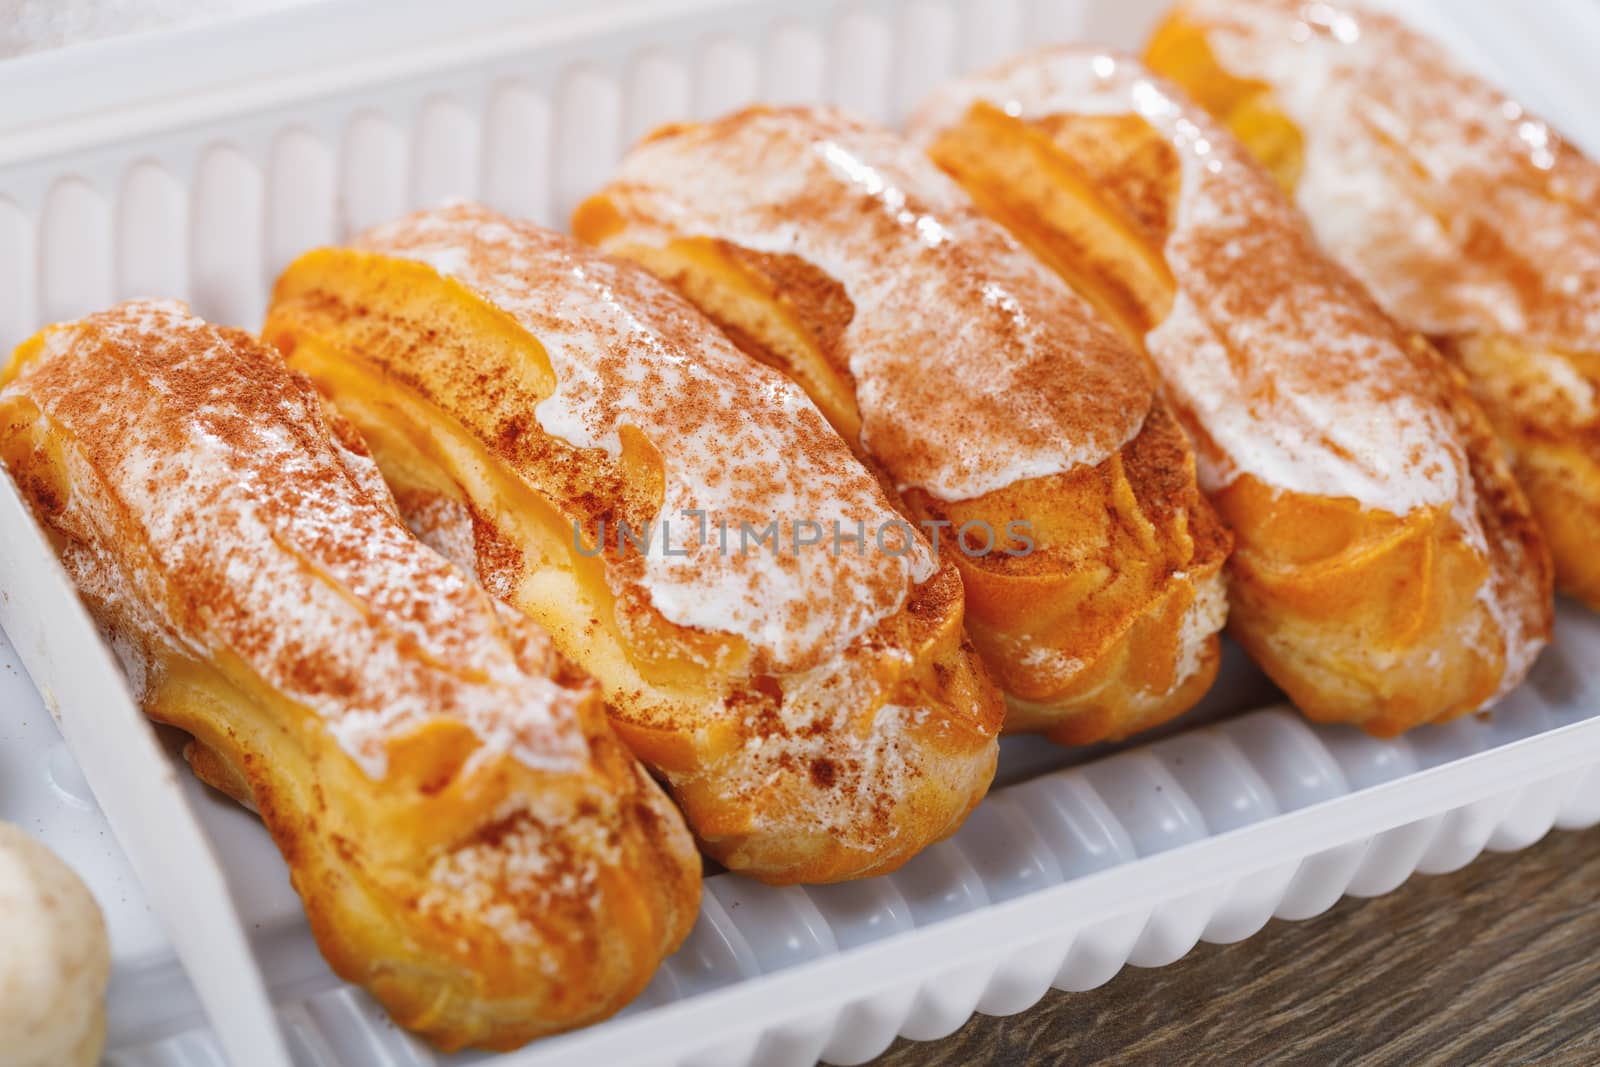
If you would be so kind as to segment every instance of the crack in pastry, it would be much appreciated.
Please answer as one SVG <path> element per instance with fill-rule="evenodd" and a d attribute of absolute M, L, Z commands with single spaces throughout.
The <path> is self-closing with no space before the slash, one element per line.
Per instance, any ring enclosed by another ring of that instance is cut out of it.
<path fill-rule="evenodd" d="M 610 731 L 597 689 L 561 658 L 538 627 L 485 595 L 470 577 L 409 534 L 361 441 L 272 350 L 243 332 L 204 324 L 176 302 L 134 302 L 48 330 L 19 348 L 0 387 L 0 454 L 121 661 L 145 712 L 192 735 L 187 754 L 197 775 L 258 811 L 283 854 L 319 945 L 335 972 L 369 990 L 398 1022 L 451 1049 L 466 1044 L 503 1049 L 610 1015 L 645 986 L 661 960 L 685 938 L 697 914 L 700 862 L 672 804 Z"/>
<path fill-rule="evenodd" d="M 1442 48 L 1391 16 L 1340 3 L 1305 4 L 1287 0 L 1199 0 L 1176 7 L 1148 46 L 1150 65 L 1186 88 L 1270 166 L 1308 215 L 1320 239 L 1398 321 L 1431 337 L 1464 371 L 1506 445 L 1554 556 L 1559 588 L 1600 608 L 1600 554 L 1592 550 L 1600 516 L 1600 166 L 1513 100 L 1466 70 Z"/>
<path fill-rule="evenodd" d="M 1521 682 L 1551 632 L 1550 567 L 1546 552 L 1487 422 L 1458 373 L 1424 340 L 1397 326 L 1318 246 L 1298 212 L 1242 145 L 1175 89 L 1133 61 L 1088 49 L 1060 48 L 1023 56 L 936 92 L 912 126 L 932 157 L 1049 264 L 1112 317 L 1153 358 L 1174 407 L 1197 442 L 1201 482 L 1238 540 L 1230 568 L 1231 630 L 1299 706 L 1318 720 L 1353 721 L 1380 735 L 1480 710 Z"/>
<path fill-rule="evenodd" d="M 1141 358 L 908 143 L 880 128 L 832 110 L 755 108 L 703 125 L 664 128 L 630 152 L 611 184 L 578 208 L 573 230 L 604 250 L 636 260 L 678 287 L 757 360 L 782 369 L 807 389 L 837 429 L 895 492 L 908 517 L 942 536 L 943 553 L 961 569 L 970 635 L 1009 696 L 1008 730 L 1040 731 L 1068 744 L 1120 738 L 1164 721 L 1193 705 L 1215 677 L 1224 605 L 1220 569 L 1229 540 L 1195 487 L 1192 456 Z"/>
<path fill-rule="evenodd" d="M 954 830 L 988 788 L 997 756 L 1000 697 L 963 640 L 960 579 L 895 512 L 877 482 L 852 456 L 799 388 L 744 357 L 689 304 L 640 268 L 604 257 L 560 235 L 461 204 L 403 219 L 367 234 L 350 248 L 315 251 L 293 264 L 278 283 L 265 332 L 360 428 L 417 532 L 474 567 L 484 584 L 547 627 L 561 648 L 602 683 L 618 733 L 666 780 L 706 850 L 723 865 L 772 882 L 829 881 L 885 872 Z"/>

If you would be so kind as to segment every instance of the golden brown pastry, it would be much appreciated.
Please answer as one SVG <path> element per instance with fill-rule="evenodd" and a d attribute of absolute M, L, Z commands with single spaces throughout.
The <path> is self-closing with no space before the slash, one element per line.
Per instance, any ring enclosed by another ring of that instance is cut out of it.
<path fill-rule="evenodd" d="M 829 109 L 755 109 L 704 125 L 667 128 L 632 150 L 612 183 L 580 207 L 573 224 L 578 237 L 643 264 L 678 286 L 756 359 L 784 370 L 805 386 L 842 435 L 897 489 L 907 516 L 941 538 L 943 554 L 962 570 L 970 634 L 1009 696 L 1008 729 L 1044 732 L 1067 744 L 1121 738 L 1170 718 L 1194 704 L 1214 679 L 1225 604 L 1219 572 L 1229 540 L 1195 486 L 1191 449 L 1154 392 L 1153 378 L 1140 357 L 910 145 L 888 131 Z"/>
<path fill-rule="evenodd" d="M 291 265 L 277 286 L 265 333 L 358 425 L 415 529 L 476 571 L 486 586 L 548 627 L 560 647 L 601 681 L 617 731 L 668 782 L 705 849 L 724 865 L 772 882 L 829 881 L 888 871 L 956 828 L 985 792 L 995 769 L 1001 698 L 963 642 L 960 577 L 936 560 L 797 387 L 747 360 L 689 305 L 647 273 L 550 232 L 468 205 L 411 216 L 370 233 L 350 248 L 313 252 Z"/>
<path fill-rule="evenodd" d="M 1175 89 L 1133 61 L 1086 49 L 1060 48 L 1028 55 L 938 91 L 912 125 L 913 134 L 980 203 L 1145 348 L 1162 374 L 1172 406 L 1197 443 L 1201 484 L 1237 537 L 1230 568 L 1231 630 L 1300 707 L 1318 720 L 1356 722 L 1380 736 L 1478 710 L 1519 684 L 1549 636 L 1552 614 L 1549 559 L 1489 426 L 1460 378 L 1426 342 L 1388 320 L 1355 281 L 1324 255 L 1293 206 L 1238 142 Z"/>
<path fill-rule="evenodd" d="M 700 862 L 672 805 L 608 728 L 597 689 L 566 664 L 535 625 L 495 603 L 462 571 L 416 540 L 400 522 L 378 472 L 349 428 L 325 412 L 312 386 L 250 335 L 201 323 L 175 302 L 135 302 L 48 330 L 21 346 L 0 382 L 0 456 L 48 533 L 149 715 L 191 733 L 190 760 L 203 780 L 255 806 L 284 854 L 319 945 L 337 974 L 368 989 L 399 1022 L 449 1049 L 468 1044 L 502 1049 L 607 1016 L 644 987 L 661 959 L 685 937 L 697 914 Z"/>
<path fill-rule="evenodd" d="M 1600 167 L 1513 100 L 1465 70 L 1444 50 L 1391 17 L 1340 3 L 1303 4 L 1292 0 L 1199 0 L 1178 6 L 1151 41 L 1149 63 L 1178 82 L 1239 135 L 1293 193 L 1328 250 L 1366 285 L 1393 317 L 1432 338 L 1466 373 L 1505 444 L 1555 558 L 1558 587 L 1600 608 L 1600 552 L 1594 551 L 1600 522 Z"/>

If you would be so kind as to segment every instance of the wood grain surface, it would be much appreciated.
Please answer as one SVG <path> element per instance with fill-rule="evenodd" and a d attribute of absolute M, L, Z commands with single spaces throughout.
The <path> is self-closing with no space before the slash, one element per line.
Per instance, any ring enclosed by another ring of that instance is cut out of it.
<path fill-rule="evenodd" d="M 1005 1019 L 976 1016 L 956 1034 L 936 1043 L 897 1042 L 876 1067 L 962 1067 L 1096 1063 L 1198 1065 L 1304 1064 L 1317 1065 L 1600 1065 L 1600 831 L 1554 834 L 1523 853 L 1484 856 L 1451 876 L 1415 877 L 1385 898 L 1343 901 L 1324 915 L 1301 924 L 1275 921 L 1253 938 L 1234 946 L 1200 945 L 1184 959 L 1164 969 L 1126 968 L 1107 985 L 1086 994 L 1051 992 L 1030 1011 Z"/>

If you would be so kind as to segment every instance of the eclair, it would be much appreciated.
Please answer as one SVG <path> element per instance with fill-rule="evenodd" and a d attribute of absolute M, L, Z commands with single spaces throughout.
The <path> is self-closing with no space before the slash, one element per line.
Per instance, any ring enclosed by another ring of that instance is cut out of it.
<path fill-rule="evenodd" d="M 1594 550 L 1600 522 L 1600 166 L 1513 99 L 1465 69 L 1446 50 L 1391 16 L 1342 3 L 1303 4 L 1292 0 L 1197 0 L 1177 6 L 1154 36 L 1147 54 L 1151 67 L 1183 86 L 1264 161 L 1309 217 L 1320 241 L 1403 324 L 1431 338 L 1466 374 L 1507 449 L 1555 559 L 1558 588 L 1600 609 L 1600 553 Z"/>
<path fill-rule="evenodd" d="M 1552 613 L 1549 558 L 1487 421 L 1458 374 L 1422 339 L 1387 318 L 1358 284 L 1322 252 L 1295 208 L 1238 142 L 1177 90 L 1131 60 L 1087 49 L 1059 48 L 1024 56 L 936 92 L 912 125 L 913 136 L 989 211 L 1147 351 L 1161 375 L 1173 408 L 1197 445 L 1201 484 L 1237 538 L 1229 572 L 1231 631 L 1300 708 L 1317 720 L 1354 722 L 1381 736 L 1482 709 L 1520 682 L 1550 635 Z"/>
<path fill-rule="evenodd" d="M 1007 726 L 1075 744 L 1122 738 L 1177 716 L 1205 692 L 1215 676 L 1225 600 L 1220 573 L 1229 538 L 1196 488 L 1192 451 L 1161 401 L 1142 357 L 911 145 L 891 132 L 834 110 L 752 108 L 706 124 L 665 128 L 632 149 L 609 184 L 579 207 L 573 225 L 579 238 L 648 267 L 692 299 L 755 361 L 778 367 L 806 388 L 840 433 L 895 493 L 907 517 L 935 537 L 962 573 L 970 635 L 1008 696 Z"/>
<path fill-rule="evenodd" d="M 147 714 L 193 736 L 186 754 L 199 777 L 257 810 L 283 854 L 320 948 L 336 973 L 368 990 L 398 1022 L 450 1050 L 467 1044 L 500 1049 L 606 1017 L 639 992 L 695 922 L 701 862 L 671 802 L 609 729 L 598 689 L 557 654 L 546 635 L 408 532 L 360 439 L 275 352 L 244 332 L 208 325 L 174 302 L 132 302 L 46 331 L 22 345 L 0 379 L 0 457 L 51 540 Z"/>
<path fill-rule="evenodd" d="M 617 732 L 669 786 L 706 852 L 725 866 L 771 882 L 824 882 L 886 872 L 955 829 L 984 794 L 995 770 L 1002 699 L 964 640 L 960 577 L 902 517 L 798 387 L 746 358 L 691 305 L 641 268 L 603 256 L 565 237 L 467 204 L 401 218 L 344 247 L 308 253 L 278 281 L 264 333 L 363 433 L 413 530 L 474 571 L 486 587 L 548 628 L 560 649 L 600 681 Z"/>

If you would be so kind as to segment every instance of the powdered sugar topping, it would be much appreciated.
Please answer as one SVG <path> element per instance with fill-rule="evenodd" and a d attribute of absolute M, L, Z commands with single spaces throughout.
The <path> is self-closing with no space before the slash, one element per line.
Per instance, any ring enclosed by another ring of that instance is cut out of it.
<path fill-rule="evenodd" d="M 936 565 L 925 542 L 891 533 L 885 552 L 873 541 L 876 531 L 900 522 L 886 498 L 798 387 L 743 355 L 694 308 L 641 269 L 610 260 L 561 236 L 467 204 L 405 218 L 365 235 L 361 248 L 427 264 L 513 317 L 544 348 L 557 378 L 556 390 L 533 409 L 542 430 L 574 446 L 620 455 L 624 427 L 638 430 L 651 442 L 663 466 L 663 498 L 650 549 L 633 551 L 640 581 L 656 611 L 678 625 L 741 635 L 783 667 L 808 666 L 834 653 L 878 621 L 901 610 L 913 585 L 929 579 Z M 758 531 L 778 523 L 778 550 L 736 540 L 745 522 Z M 831 542 L 835 524 L 848 535 L 866 529 L 867 545 Z M 824 541 L 796 546 L 815 532 L 805 522 L 825 531 Z M 734 530 L 735 542 L 725 549 L 722 529 Z"/>
<path fill-rule="evenodd" d="M 171 641 L 199 659 L 237 662 L 292 701 L 309 708 L 370 778 L 386 774 L 390 742 L 439 719 L 456 720 L 471 729 L 481 743 L 472 761 L 507 753 L 533 768 L 574 769 L 588 756 L 575 720 L 578 693 L 553 680 L 549 641 L 525 620 L 506 618 L 465 574 L 417 542 L 399 521 L 370 460 L 335 440 L 310 383 L 289 373 L 276 355 L 242 332 L 209 326 L 172 301 L 129 303 L 48 333 L 43 350 L 13 385 L 72 435 L 73 494 L 63 519 L 128 546 L 84 571 L 87 595 L 105 601 L 111 616 L 146 618 L 144 639 Z"/>
<path fill-rule="evenodd" d="M 1571 353 L 1600 353 L 1600 169 L 1537 117 L 1453 60 L 1445 50 L 1393 17 L 1341 4 L 1287 0 L 1194 0 L 1188 6 L 1222 65 L 1236 77 L 1262 81 L 1302 134 L 1305 167 L 1295 190 L 1325 244 L 1403 321 L 1432 335 L 1505 334 Z"/>
<path fill-rule="evenodd" d="M 964 193 L 911 145 L 890 132 L 830 109 L 752 109 L 704 126 L 673 131 L 635 147 L 604 194 L 630 222 L 625 240 L 660 245 L 679 238 L 720 240 L 754 252 L 797 256 L 842 285 L 854 309 L 838 345 L 855 381 L 863 444 L 899 484 L 950 501 L 974 498 L 1021 481 L 1100 464 L 1138 434 L 1150 407 L 1152 386 L 1140 362 L 1080 299 L 970 203 Z"/>
<path fill-rule="evenodd" d="M 1271 487 L 1309 495 L 1353 498 L 1365 506 L 1403 517 L 1419 507 L 1452 506 L 1471 531 L 1477 529 L 1464 453 L 1436 387 L 1418 370 L 1402 335 L 1317 248 L 1296 212 L 1232 136 L 1133 61 L 1090 50 L 1062 49 L 1023 57 L 987 75 L 956 83 L 937 94 L 917 125 L 930 134 L 958 120 L 980 99 L 1026 121 L 1068 114 L 1141 116 L 1173 146 L 1181 164 L 1181 187 L 1164 254 L 1178 290 L 1173 308 L 1145 339 L 1178 408 L 1203 429 L 1198 450 L 1203 488 L 1213 493 L 1248 473 Z"/>

